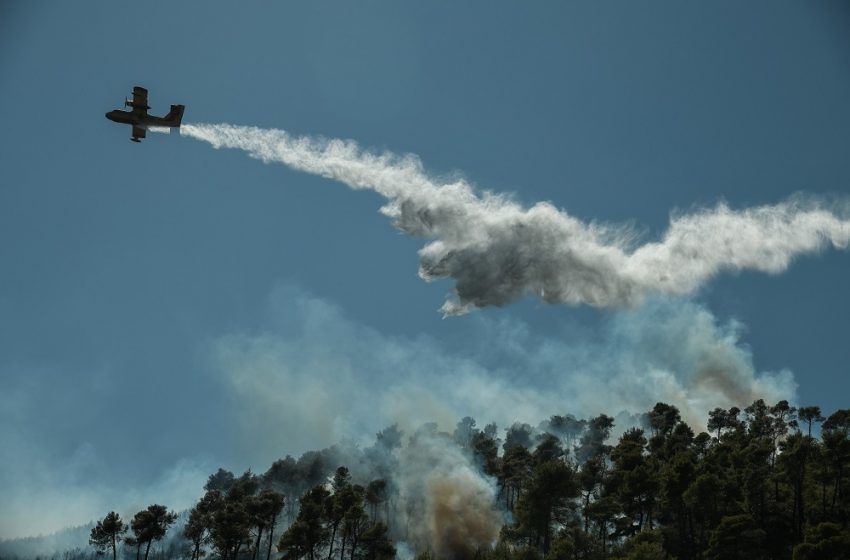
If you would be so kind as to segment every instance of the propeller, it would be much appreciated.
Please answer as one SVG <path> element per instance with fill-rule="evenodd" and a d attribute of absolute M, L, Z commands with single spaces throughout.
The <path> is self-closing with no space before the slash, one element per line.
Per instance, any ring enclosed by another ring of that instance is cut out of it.
<path fill-rule="evenodd" d="M 131 106 L 131 102 L 125 96 L 124 107 L 126 107 Z"/>

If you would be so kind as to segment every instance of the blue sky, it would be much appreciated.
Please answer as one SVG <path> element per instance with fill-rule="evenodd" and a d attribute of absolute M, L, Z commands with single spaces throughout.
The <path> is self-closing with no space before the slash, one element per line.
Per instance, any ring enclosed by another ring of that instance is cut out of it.
<path fill-rule="evenodd" d="M 425 283 L 417 276 L 419 240 L 399 234 L 379 211 L 382 197 L 172 134 L 131 144 L 128 129 L 103 118 L 138 84 L 149 88 L 152 114 L 164 114 L 172 102 L 187 105 L 184 123 L 228 123 L 285 129 L 295 134 L 349 138 L 370 149 L 416 154 L 434 177 L 462 176 L 479 188 L 511 193 L 526 206 L 545 200 L 585 221 L 634 224 L 651 241 L 666 231 L 672 213 L 726 202 L 734 208 L 777 203 L 800 191 L 844 201 L 850 182 L 850 12 L 843 3 L 746 2 L 543 2 L 532 5 L 487 2 L 249 3 L 236 8 L 225 2 L 149 3 L 0 2 L 0 296 L 0 446 L 18 459 L 0 467 L 0 490 L 18 510 L 0 518 L 0 537 L 37 533 L 36 512 L 64 490 L 66 498 L 47 521 L 50 529 L 142 502 L 191 500 L 178 492 L 219 466 L 264 470 L 273 457 L 323 445 L 397 419 L 393 404 L 424 390 L 435 404 L 411 416 L 488 415 L 486 396 L 493 398 L 493 419 L 511 415 L 511 404 L 482 386 L 527 391 L 515 401 L 517 415 L 552 414 L 603 406 L 586 399 L 587 377 L 559 377 L 559 371 L 590 371 L 615 350 L 634 362 L 687 370 L 692 360 L 666 348 L 674 326 L 700 325 L 688 340 L 709 340 L 745 379 L 775 379 L 773 395 L 793 393 L 787 377 L 793 375 L 799 404 L 820 404 L 827 413 L 847 406 L 848 254 L 832 250 L 801 257 L 780 276 L 749 272 L 720 276 L 692 296 L 628 311 L 549 305 L 533 299 L 443 320 L 437 311 L 452 282 Z M 299 399 L 263 400 L 266 391 L 314 393 L 323 387 L 392 386 L 391 371 L 419 371 L 420 384 L 407 375 L 386 395 L 363 394 L 349 412 L 332 390 L 320 391 L 329 411 L 276 416 Z M 647 374 L 612 361 L 607 371 L 618 384 Z M 275 435 L 259 442 L 259 425 Z M 613 399 L 612 407 L 643 404 Z M 459 390 L 485 395 L 473 402 Z"/>

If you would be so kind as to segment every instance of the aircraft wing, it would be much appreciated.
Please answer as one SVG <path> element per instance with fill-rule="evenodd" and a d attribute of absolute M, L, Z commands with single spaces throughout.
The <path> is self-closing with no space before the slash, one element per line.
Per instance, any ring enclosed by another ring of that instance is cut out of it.
<path fill-rule="evenodd" d="M 144 111 L 149 108 L 148 103 L 148 90 L 144 88 L 136 85 L 133 89 L 133 99 L 132 104 L 134 112 L 137 111 Z"/>
<path fill-rule="evenodd" d="M 133 100 L 134 104 L 143 105 L 147 105 L 147 101 L 148 93 L 147 89 L 136 85 L 133 89 Z"/>
<path fill-rule="evenodd" d="M 146 136 L 146 129 L 141 127 L 133 126 L 132 131 L 132 135 L 134 139 L 145 138 Z"/>

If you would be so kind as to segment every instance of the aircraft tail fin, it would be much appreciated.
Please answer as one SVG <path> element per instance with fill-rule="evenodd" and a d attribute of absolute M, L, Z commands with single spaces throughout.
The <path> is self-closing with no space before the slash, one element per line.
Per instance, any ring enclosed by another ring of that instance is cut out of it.
<path fill-rule="evenodd" d="M 183 114 L 185 109 L 185 105 L 171 105 L 171 109 L 169 113 L 163 118 L 169 122 L 169 126 L 174 126 L 178 127 L 181 125 Z"/>

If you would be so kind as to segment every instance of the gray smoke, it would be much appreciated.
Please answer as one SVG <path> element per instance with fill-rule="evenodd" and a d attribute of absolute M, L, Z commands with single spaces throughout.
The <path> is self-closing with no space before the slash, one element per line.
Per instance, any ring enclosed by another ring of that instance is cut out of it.
<path fill-rule="evenodd" d="M 370 189 L 389 199 L 381 210 L 406 234 L 432 240 L 420 250 L 420 276 L 427 281 L 449 277 L 455 279 L 455 294 L 440 308 L 445 315 L 463 314 L 474 308 L 505 305 L 530 293 L 550 303 L 586 304 L 598 307 L 632 306 L 652 294 L 681 295 L 692 293 L 720 272 L 750 269 L 776 274 L 786 269 L 794 257 L 830 246 L 845 249 L 850 241 L 850 222 L 846 206 L 832 207 L 800 197 L 775 204 L 735 211 L 724 204 L 672 217 L 670 225 L 660 241 L 636 245 L 636 235 L 631 229 L 583 222 L 545 201 L 526 208 L 504 195 L 476 190 L 463 179 L 443 182 L 428 176 L 417 157 L 363 151 L 355 142 L 291 136 L 286 131 L 219 124 L 183 125 L 181 134 L 209 142 L 215 148 L 237 148 L 262 161 L 284 163 L 294 169 L 337 180 L 355 189 Z"/>
<path fill-rule="evenodd" d="M 417 550 L 430 550 L 440 559 L 473 558 L 476 551 L 489 548 L 495 543 L 505 519 L 496 508 L 496 490 L 492 482 L 481 474 L 467 455 L 443 434 L 419 434 L 400 450 L 398 468 L 393 473 L 394 482 L 399 486 L 403 528 L 399 528 L 397 538 Z"/>
<path fill-rule="evenodd" d="M 0 539 L 51 533 L 69 525 L 84 523 L 103 516 L 111 510 L 131 514 L 157 501 L 177 510 L 189 507 L 195 502 L 208 474 L 218 465 L 204 457 L 186 457 L 169 464 L 162 464 L 148 479 L 136 473 L 122 473 L 109 453 L 105 451 L 101 436 L 90 429 L 74 437 L 66 448 L 52 432 L 63 433 L 55 422 L 46 425 L 42 421 L 46 409 L 79 411 L 89 403 L 91 394 L 102 396 L 104 380 L 116 374 L 110 369 L 91 371 L 80 369 L 62 370 L 73 383 L 61 385 L 37 367 L 27 367 L 23 371 L 26 375 L 13 375 L 12 368 L 0 368 L 0 378 L 8 379 L 0 393 L 0 443 L 5 451 L 0 467 L 2 504 L 0 508 Z M 49 555 L 67 548 L 87 546 L 87 538 L 76 542 L 58 534 L 32 555 Z M 8 546 L 0 546 L 0 558 L 13 556 Z"/>
<path fill-rule="evenodd" d="M 494 507 L 496 493 L 491 480 L 481 474 L 469 454 L 461 451 L 449 436 L 462 416 L 474 416 L 480 428 L 492 421 L 502 430 L 517 422 L 534 425 L 556 413 L 586 418 L 605 412 L 613 416 L 624 410 L 639 415 L 660 401 L 676 405 L 687 422 L 697 431 L 704 430 L 708 411 L 715 407 L 746 406 L 759 397 L 771 403 L 784 399 L 794 402 L 796 385 L 791 372 L 756 372 L 749 348 L 741 341 L 743 326 L 735 321 L 720 322 L 704 307 L 682 299 L 652 300 L 640 307 L 611 315 L 599 329 L 582 331 L 574 325 L 561 332 L 542 333 L 516 319 L 479 314 L 464 322 L 472 326 L 459 349 L 423 335 L 412 337 L 383 332 L 348 316 L 338 305 L 292 287 L 280 287 L 270 296 L 269 322 L 219 338 L 211 346 L 211 363 L 233 397 L 234 416 L 242 423 L 244 448 L 237 450 L 245 465 L 267 465 L 280 456 L 345 442 L 329 465 L 346 464 L 360 483 L 389 475 L 399 495 L 390 524 L 393 538 L 415 552 L 429 551 L 439 558 L 472 558 L 478 549 L 487 549 L 497 538 L 504 519 Z M 373 433 L 393 423 L 405 434 L 402 445 L 385 456 L 372 452 Z M 633 424 L 629 414 L 619 414 L 614 436 Z M 421 429 L 432 421 L 433 430 Z"/>
<path fill-rule="evenodd" d="M 649 301 L 641 307 L 612 315 L 599 328 L 584 332 L 570 326 L 559 332 L 541 332 L 514 318 L 496 318 L 480 315 L 470 319 L 471 331 L 464 335 L 464 348 L 453 349 L 427 336 L 407 337 L 384 332 L 351 318 L 338 305 L 292 287 L 279 288 L 271 296 L 269 313 L 276 322 L 248 332 L 233 332 L 212 344 L 211 365 L 234 398 L 234 407 L 245 434 L 245 447 L 238 452 L 253 465 L 269 464 L 283 453 L 293 454 L 347 440 L 367 444 L 376 431 L 393 423 L 409 435 L 426 422 L 436 422 L 441 430 L 451 432 L 459 418 L 472 415 L 481 425 L 493 421 L 503 428 L 517 421 L 534 425 L 551 415 L 571 413 L 582 418 L 625 410 L 635 413 L 649 411 L 658 400 L 678 406 L 687 422 L 698 431 L 704 429 L 708 411 L 716 407 L 746 406 L 759 397 L 771 403 L 784 399 L 795 401 L 796 384 L 790 371 L 756 371 L 750 349 L 742 342 L 743 326 L 735 321 L 720 321 L 705 307 L 681 299 Z"/>

